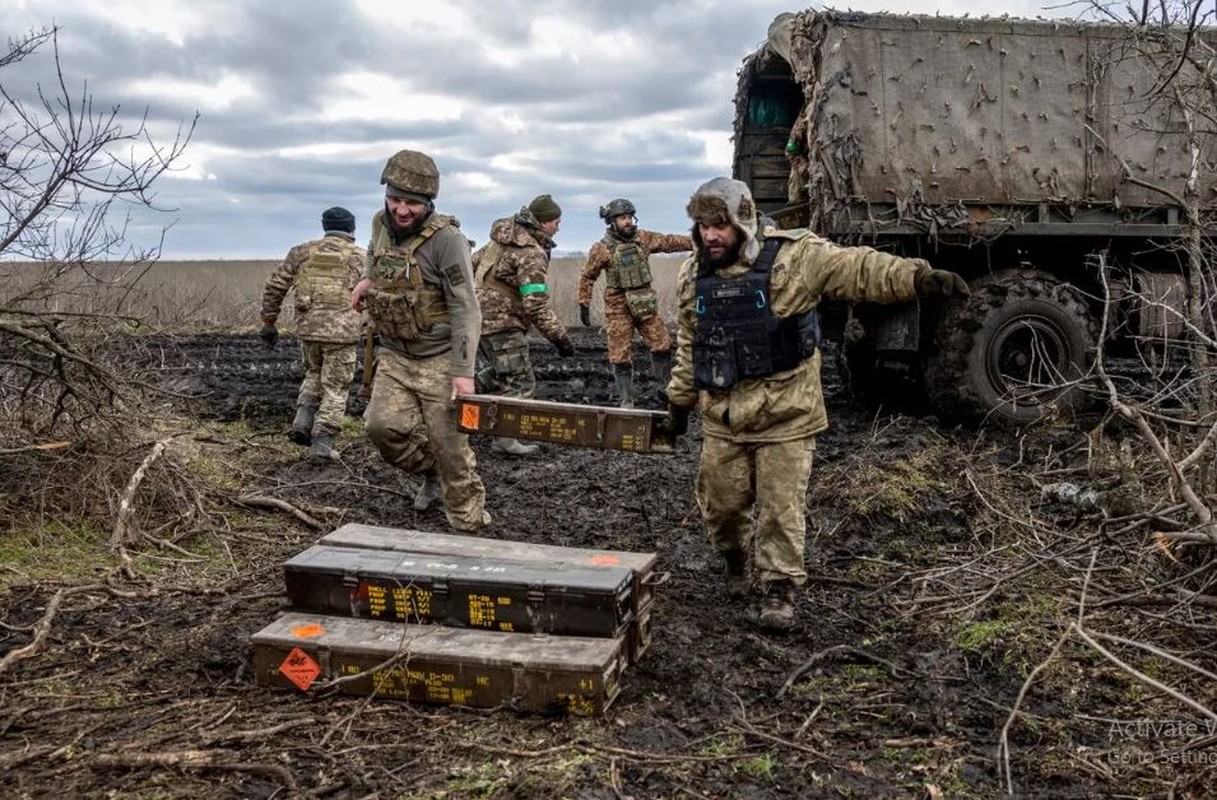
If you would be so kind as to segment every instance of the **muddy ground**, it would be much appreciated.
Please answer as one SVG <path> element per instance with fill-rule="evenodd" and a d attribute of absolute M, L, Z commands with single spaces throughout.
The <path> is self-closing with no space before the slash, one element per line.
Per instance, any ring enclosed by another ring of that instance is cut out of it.
<path fill-rule="evenodd" d="M 1217 760 L 1203 714 L 1147 688 L 1072 635 L 1051 659 L 1052 647 L 1076 618 L 1083 590 L 1097 607 L 1086 617 L 1088 629 L 1150 640 L 1179 608 L 1152 595 L 1119 598 L 1168 577 L 1196 584 L 1196 573 L 1146 547 L 1143 527 L 1121 525 L 1120 510 L 1053 503 L 1043 487 L 1066 480 L 1111 488 L 1118 469 L 1105 459 L 1122 434 L 1101 417 L 1019 433 L 950 427 L 912 406 L 897 413 L 852 404 L 827 360 L 825 379 L 833 427 L 819 439 L 807 506 L 809 582 L 798 595 L 799 629 L 786 637 L 756 632 L 754 603 L 729 602 L 698 522 L 692 488 L 700 442 L 697 424 L 674 456 L 650 456 L 543 445 L 540 458 L 514 459 L 490 452 L 486 438 L 473 438 L 494 522 L 484 535 L 512 540 L 654 552 L 670 578 L 656 598 L 653 646 L 625 675 L 623 691 L 603 718 L 561 718 L 266 690 L 253 684 L 248 638 L 286 607 L 279 564 L 345 521 L 445 531 L 441 512 L 415 513 L 409 500 L 417 483 L 384 466 L 350 418 L 335 463 L 314 467 L 285 439 L 300 373 L 291 339 L 270 353 L 251 335 L 140 342 L 138 358 L 176 391 L 203 396 L 166 405 L 165 425 L 192 433 L 177 443 L 182 461 L 216 489 L 204 493 L 198 529 L 163 549 L 150 544 L 136 560 L 138 579 L 116 580 L 99 569 L 71 580 L 25 579 L 15 568 L 1 597 L 0 654 L 31 645 L 50 603 L 59 607 L 35 653 L 0 673 L 0 792 L 9 797 L 239 797 L 568 798 L 991 797 L 1010 789 L 1027 796 L 1209 796 L 1217 782 Z M 612 404 L 611 378 L 598 332 L 576 329 L 577 359 L 561 361 L 545 343 L 533 348 L 542 398 Z M 1217 690 L 1135 647 L 1122 657 L 1212 706 Z M 1208 634 L 1181 633 L 1168 644 L 1211 669 L 1211 609 L 1197 604 L 1187 619 Z M 320 531 L 279 510 L 241 506 L 236 498 L 252 494 L 284 500 L 321 521 Z M 1162 722 L 1193 723 L 1187 734 Z M 998 751 L 1007 722 L 1008 755 Z M 1021 699 L 1025 680 L 1044 663 Z"/>

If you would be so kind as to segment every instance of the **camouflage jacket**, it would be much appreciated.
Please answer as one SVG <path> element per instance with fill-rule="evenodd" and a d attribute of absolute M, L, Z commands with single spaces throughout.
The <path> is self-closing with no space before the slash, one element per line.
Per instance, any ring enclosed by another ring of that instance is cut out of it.
<path fill-rule="evenodd" d="M 382 209 L 373 218 L 371 238 L 367 250 L 364 275 L 376 282 L 385 280 L 381 266 L 394 263 L 408 253 L 409 270 L 417 269 L 418 285 L 416 303 L 412 310 L 424 323 L 414 337 L 407 340 L 380 332 L 381 344 L 408 357 L 420 359 L 450 353 L 450 376 L 471 378 L 480 334 L 481 318 L 474 290 L 469 244 L 455 218 L 445 217 L 446 224 L 411 251 L 413 236 L 401 236 L 395 232 Z M 376 324 L 376 317 L 370 313 L 371 321 Z M 369 299 L 369 310 L 375 305 Z"/>
<path fill-rule="evenodd" d="M 820 352 L 790 369 L 759 378 L 741 380 L 725 393 L 695 389 L 692 350 L 697 321 L 695 288 L 697 256 L 682 263 L 678 276 L 677 347 L 667 395 L 673 404 L 684 408 L 698 405 L 703 421 L 703 435 L 742 443 L 790 441 L 814 435 L 828 427 L 820 380 Z M 805 231 L 781 231 L 768 227 L 763 234 L 786 239 L 777 253 L 770 277 L 770 305 L 779 318 L 802 313 L 814 308 L 822 298 L 855 302 L 893 303 L 915 299 L 914 276 L 925 260 L 902 258 L 866 247 L 840 247 Z M 749 269 L 744 263 L 717 270 L 721 277 L 737 276 Z"/>
<path fill-rule="evenodd" d="M 591 305 L 594 286 L 599 276 L 612 266 L 612 252 L 608 242 L 619 241 L 609 228 L 604 240 L 595 243 L 590 249 L 581 273 L 577 296 L 578 305 Z M 693 244 L 690 236 L 678 234 L 662 234 L 651 231 L 639 229 L 629 242 L 636 244 L 640 251 L 640 258 L 647 259 L 651 253 L 668 253 L 692 251 Z M 606 295 L 621 293 L 621 290 L 606 287 L 605 291 Z"/>
<path fill-rule="evenodd" d="M 354 343 L 359 339 L 363 316 L 350 308 L 350 292 L 361 277 L 364 265 L 364 250 L 353 242 L 353 237 L 340 232 L 329 232 L 322 238 L 293 247 L 279 266 L 267 280 L 263 291 L 261 317 L 264 323 L 275 323 L 287 292 L 293 291 L 296 316 L 296 335 L 303 340 L 336 343 Z"/>
<path fill-rule="evenodd" d="M 531 213 L 525 208 L 513 217 L 498 220 L 492 224 L 489 242 L 473 254 L 473 264 L 478 285 L 477 295 L 482 314 L 482 336 L 514 330 L 526 331 L 533 325 L 547 339 L 555 344 L 568 340 L 568 332 L 552 308 L 547 280 L 552 242 L 540 228 Z"/>

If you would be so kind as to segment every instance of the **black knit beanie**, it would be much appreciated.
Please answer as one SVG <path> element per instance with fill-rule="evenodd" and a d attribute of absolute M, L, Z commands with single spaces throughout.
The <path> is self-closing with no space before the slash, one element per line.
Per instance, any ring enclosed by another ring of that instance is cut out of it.
<path fill-rule="evenodd" d="M 349 233 L 355 233 L 355 217 L 350 211 L 341 207 L 331 207 L 323 212 L 321 219 L 323 231 L 339 231 Z"/>

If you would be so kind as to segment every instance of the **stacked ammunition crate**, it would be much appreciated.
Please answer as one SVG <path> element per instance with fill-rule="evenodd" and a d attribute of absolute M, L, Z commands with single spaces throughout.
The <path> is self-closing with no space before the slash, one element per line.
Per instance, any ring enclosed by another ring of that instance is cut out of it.
<path fill-rule="evenodd" d="M 484 707 L 506 706 L 527 711 L 595 714 L 607 708 L 619 691 L 622 671 L 644 653 L 651 640 L 650 621 L 655 589 L 664 576 L 655 572 L 656 554 L 574 548 L 350 524 L 341 527 L 283 564 L 291 610 L 252 637 L 256 681 L 262 685 L 303 690 L 333 687 L 345 693 Z"/>

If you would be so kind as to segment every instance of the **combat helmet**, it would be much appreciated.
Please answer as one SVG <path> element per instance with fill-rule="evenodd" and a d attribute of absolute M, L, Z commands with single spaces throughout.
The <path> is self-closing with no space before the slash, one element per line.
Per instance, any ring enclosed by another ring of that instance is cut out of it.
<path fill-rule="evenodd" d="M 426 154 L 419 151 L 406 149 L 399 151 L 389 158 L 381 174 L 380 183 L 388 185 L 406 193 L 420 195 L 429 200 L 437 197 L 439 188 L 439 172 L 432 158 Z"/>
<path fill-rule="evenodd" d="M 616 217 L 625 214 L 636 216 L 636 209 L 633 203 L 629 199 L 623 198 L 618 198 L 610 201 L 601 207 L 599 211 L 599 215 L 607 224 L 611 224 Z"/>

